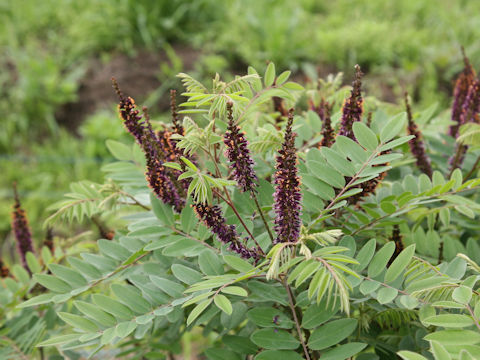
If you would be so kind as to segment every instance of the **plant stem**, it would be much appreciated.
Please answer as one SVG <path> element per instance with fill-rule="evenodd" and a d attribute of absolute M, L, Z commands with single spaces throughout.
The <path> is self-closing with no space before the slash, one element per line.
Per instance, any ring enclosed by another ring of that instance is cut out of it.
<path fill-rule="evenodd" d="M 182 231 L 177 229 L 173 226 L 170 228 L 175 232 L 186 237 L 190 239 L 198 242 L 204 245 L 214 251 L 218 253 L 220 252 L 219 249 L 216 248 L 203 241 L 200 240 Z"/>
<path fill-rule="evenodd" d="M 147 206 L 142 204 L 132 195 L 124 191 L 120 190 L 119 193 L 127 197 L 133 201 L 135 203 L 129 205 L 135 205 L 139 206 L 148 211 L 152 210 L 151 209 L 151 208 Z"/>
<path fill-rule="evenodd" d="M 394 289 L 398 291 L 398 293 L 400 293 L 404 295 L 411 296 L 411 294 L 403 290 L 398 289 L 387 284 L 383 282 L 373 279 L 368 276 L 363 277 L 364 280 L 368 280 L 370 281 L 379 283 L 382 286 L 388 288 Z M 419 298 L 416 298 L 418 301 L 424 304 L 430 304 L 429 302 Z"/>
<path fill-rule="evenodd" d="M 464 156 L 466 146 L 457 143 L 456 148 L 455 155 L 453 159 L 452 163 L 448 176 L 449 179 L 456 168 L 460 168 L 461 166 L 460 159 L 461 161 L 463 154 Z"/>
<path fill-rule="evenodd" d="M 475 324 L 478 329 L 480 330 L 480 326 L 479 319 L 477 319 L 472 309 L 469 304 L 466 304 L 466 307 L 472 317 Z"/>
<path fill-rule="evenodd" d="M 288 297 L 289 301 L 289 305 L 293 316 L 300 342 L 301 342 L 304 352 L 306 359 L 309 360 L 311 359 L 309 353 L 307 346 L 304 341 L 300 325 L 295 309 L 293 293 L 292 293 L 291 289 L 287 283 L 285 277 L 282 282 L 287 292 Z"/>
<path fill-rule="evenodd" d="M 261 208 L 256 195 L 254 191 L 251 192 L 251 193 L 256 205 L 261 217 L 264 224 L 266 228 L 270 238 L 273 243 L 274 239 L 274 238 L 272 233 Z"/>
<path fill-rule="evenodd" d="M 351 179 L 341 190 L 329 204 L 325 209 L 321 211 L 318 217 L 313 221 L 309 227 L 309 229 L 318 222 L 319 219 L 323 216 L 325 212 L 329 210 L 337 201 L 353 184 L 357 179 L 358 181 L 359 176 L 362 172 L 377 155 L 379 152 L 380 147 L 384 145 L 385 144 L 380 143 L 370 156 L 364 163 L 357 173 L 351 178 Z"/>
<path fill-rule="evenodd" d="M 246 225 L 241 216 L 238 212 L 230 197 L 228 192 L 226 188 L 224 186 L 225 195 L 226 193 L 227 198 L 225 197 L 217 191 L 213 189 L 213 192 L 217 195 L 229 205 L 249 235 L 256 245 L 263 256 L 265 256 L 264 252 L 255 238 Z"/>
<path fill-rule="evenodd" d="M 137 264 L 140 260 L 151 253 L 152 252 L 147 252 L 139 256 L 130 263 L 121 266 L 117 268 L 103 277 L 88 285 L 88 289 L 86 289 L 86 290 L 90 289 L 109 278 L 118 273 L 132 266 Z"/>
<path fill-rule="evenodd" d="M 473 175 L 473 174 L 477 169 L 477 168 L 480 163 L 480 155 L 476 160 L 474 164 L 471 169 L 464 178 L 464 181 L 469 179 L 469 177 Z"/>

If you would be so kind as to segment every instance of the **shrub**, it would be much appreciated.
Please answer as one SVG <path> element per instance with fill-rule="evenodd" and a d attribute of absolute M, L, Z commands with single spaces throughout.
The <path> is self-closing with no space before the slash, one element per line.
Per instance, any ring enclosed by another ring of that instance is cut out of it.
<path fill-rule="evenodd" d="M 14 308 L 24 295 L 30 298 L 6 315 L 5 330 L 17 319 L 34 318 L 39 330 L 28 339 L 43 339 L 39 347 L 54 347 L 64 355 L 86 348 L 94 354 L 106 347 L 114 358 L 173 358 L 188 333 L 201 334 L 204 355 L 209 359 L 271 359 L 281 356 L 287 359 L 391 359 L 397 355 L 405 359 L 473 358 L 479 353 L 480 305 L 477 282 L 480 271 L 480 249 L 477 241 L 479 204 L 475 136 L 462 136 L 471 130 L 479 110 L 466 103 L 473 114 L 471 120 L 461 119 L 459 142 L 468 137 L 470 148 L 462 148 L 462 161 L 449 162 L 448 155 L 465 145 L 437 132 L 439 127 L 447 128 L 453 122 L 442 116 L 433 117 L 434 108 L 414 115 L 407 100 L 406 112 L 395 113 L 363 97 L 360 68 L 343 107 L 337 106 L 344 93 L 334 78 L 306 91 L 301 85 L 288 81 L 289 71 L 277 75 L 271 62 L 262 79 L 252 67 L 246 75 L 224 83 L 217 74 L 210 89 L 187 74 L 180 74 L 187 100 L 177 109 L 172 92 L 172 122 L 157 124 L 117 87 L 120 119 L 135 141 L 133 146 L 110 140 L 107 145 L 118 161 L 105 166 L 106 184 L 84 182 L 73 184 L 71 192 L 48 221 L 48 225 L 59 219 L 80 219 L 108 213 L 125 221 L 113 238 L 78 244 L 53 251 L 42 249 L 43 264 L 27 253 L 26 263 L 34 278 L 18 265 L 13 267 L 14 278 L 6 278 L 1 298 L 6 310 Z M 23 332 L 8 330 L 6 347 L 28 352 Z M 415 122 L 427 131 L 422 135 Z M 66 324 L 61 327 L 54 313 Z M 436 131 L 428 131 L 431 121 Z"/>

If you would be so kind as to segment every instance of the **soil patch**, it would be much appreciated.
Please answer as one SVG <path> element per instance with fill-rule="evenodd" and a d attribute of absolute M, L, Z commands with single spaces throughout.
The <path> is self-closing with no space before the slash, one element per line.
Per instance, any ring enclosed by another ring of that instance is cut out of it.
<path fill-rule="evenodd" d="M 135 56 L 129 56 L 125 54 L 113 54 L 109 61 L 105 62 L 98 58 L 91 59 L 85 75 L 80 82 L 76 101 L 65 104 L 56 112 L 56 119 L 59 124 L 74 132 L 86 117 L 103 108 L 109 109 L 118 101 L 111 85 L 111 76 L 115 77 L 124 93 L 132 95 L 139 101 L 161 85 L 158 75 L 160 71 L 161 64 L 170 62 L 166 54 L 162 52 L 139 51 Z M 183 72 L 192 70 L 196 61 L 200 55 L 198 51 L 187 47 L 174 47 L 175 54 L 183 61 Z M 159 104 L 160 110 L 168 110 L 169 99 L 164 99 Z"/>

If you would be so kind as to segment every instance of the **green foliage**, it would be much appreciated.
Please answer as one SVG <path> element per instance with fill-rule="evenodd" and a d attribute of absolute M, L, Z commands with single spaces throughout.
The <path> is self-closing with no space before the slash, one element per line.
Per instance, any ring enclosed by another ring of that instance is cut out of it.
<path fill-rule="evenodd" d="M 480 252 L 474 235 L 477 231 L 479 178 L 467 179 L 462 168 L 445 177 L 448 159 L 433 156 L 434 173 L 431 179 L 412 168 L 407 143 L 413 137 L 405 135 L 405 113 L 375 112 L 370 127 L 363 121 L 352 126 L 356 140 L 338 135 L 332 148 L 316 147 L 322 128 L 309 111 L 302 111 L 303 86 L 287 81 L 288 73 L 278 74 L 271 63 L 261 78 L 252 67 L 247 75 L 225 83 L 216 75 L 211 89 L 188 75 L 180 75 L 186 87 L 184 106 L 190 117 L 184 119 L 185 133 L 173 139 L 186 156 L 164 165 L 181 173 L 177 179 L 191 179 L 185 208 L 179 214 L 152 194 L 144 177 L 144 160 L 137 147 L 110 140 L 106 145 L 117 161 L 102 167 L 107 176 L 104 184 L 85 182 L 74 183 L 65 201 L 54 206 L 56 210 L 49 221 L 73 222 L 108 212 L 120 224 L 113 238 L 78 245 L 40 263 L 28 256 L 33 278 L 19 266 L 12 268 L 16 280 L 21 279 L 27 287 L 20 294 L 12 278 L 3 280 L 13 310 L 33 313 L 48 309 L 56 316 L 47 332 L 40 318 L 34 344 L 48 351 L 94 354 L 116 348 L 137 358 L 177 353 L 184 336 L 202 330 L 202 351 L 208 359 L 240 359 L 251 355 L 258 359 L 286 358 L 335 359 L 375 356 L 387 359 L 398 355 L 405 359 L 474 357 L 478 352 L 480 305 L 478 285 Z M 293 128 L 297 135 L 298 170 L 302 180 L 302 227 L 296 241 L 273 244 L 269 234 L 275 219 L 271 180 L 275 175 L 274 158 L 283 140 L 285 121 L 270 109 L 274 98 L 281 98 L 287 107 L 296 107 Z M 250 142 L 259 181 L 258 192 L 249 196 L 238 191 L 225 152 L 226 102 L 233 102 L 235 119 Z M 258 260 L 240 257 L 210 232 L 209 225 L 196 220 L 189 203 L 200 201 L 218 205 L 228 225 L 235 225 L 247 248 L 257 252 Z M 333 109 L 334 128 L 339 126 L 340 108 Z M 35 351 L 11 335 L 21 350 Z M 47 289 L 44 293 L 29 291 L 35 283 Z M 377 181 L 375 190 L 366 191 L 373 178 Z M 433 144 L 441 136 L 426 135 Z M 15 319 L 16 314 L 11 310 L 5 320 Z M 473 148 L 466 158 L 470 162 L 475 153 Z M 329 97 L 341 96 L 333 89 Z M 440 150 L 432 146 L 432 156 Z"/>

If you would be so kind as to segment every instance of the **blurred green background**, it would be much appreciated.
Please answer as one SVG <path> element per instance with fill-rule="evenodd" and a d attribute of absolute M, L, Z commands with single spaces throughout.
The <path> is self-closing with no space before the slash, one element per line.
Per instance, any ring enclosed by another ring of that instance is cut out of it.
<path fill-rule="evenodd" d="M 263 70 L 268 60 L 275 62 L 278 70 L 291 69 L 299 82 L 341 71 L 345 72 L 347 82 L 351 77 L 353 65 L 359 63 L 365 73 L 365 90 L 370 95 L 395 104 L 407 89 L 419 107 L 438 102 L 443 109 L 449 106 L 453 80 L 462 67 L 460 45 L 464 46 L 473 64 L 480 64 L 480 2 L 463 0 L 407 0 L 395 1 L 373 0 L 260 0 L 113 0 L 109 1 L 87 0 L 0 0 L 0 242 L 0 250 L 10 242 L 10 213 L 13 200 L 11 186 L 15 180 L 38 242 L 46 236 L 41 224 L 50 213 L 45 208 L 62 198 L 70 182 L 86 179 L 101 181 L 101 165 L 110 160 L 105 144 L 105 139 L 128 139 L 115 113 L 115 98 L 109 79 L 115 75 L 124 91 L 150 107 L 157 117 L 168 110 L 168 89 L 180 87 L 174 75 L 180 71 L 189 72 L 202 79 L 210 78 L 215 72 L 245 73 L 248 64 Z"/>

